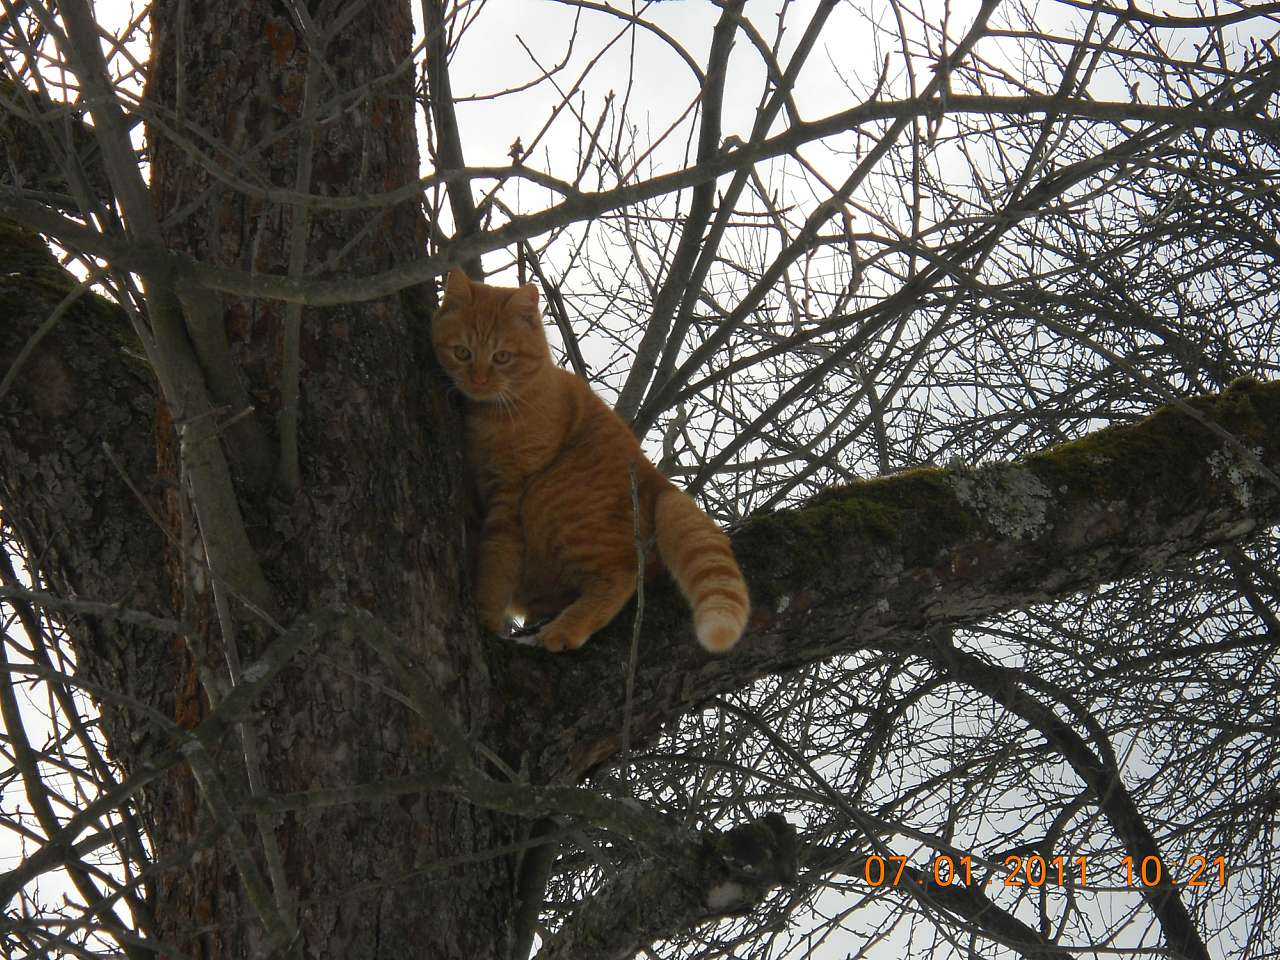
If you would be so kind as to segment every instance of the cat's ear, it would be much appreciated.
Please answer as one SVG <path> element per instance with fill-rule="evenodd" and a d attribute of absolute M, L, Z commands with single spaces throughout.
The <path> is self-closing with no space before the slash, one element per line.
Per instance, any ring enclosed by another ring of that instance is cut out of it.
<path fill-rule="evenodd" d="M 449 272 L 446 284 L 445 300 L 458 304 L 468 304 L 472 298 L 472 283 L 461 267 L 455 267 Z"/>
<path fill-rule="evenodd" d="M 538 308 L 539 296 L 537 286 L 531 282 L 521 286 L 514 291 L 508 302 L 511 309 L 520 319 L 533 323 L 538 321 Z"/>

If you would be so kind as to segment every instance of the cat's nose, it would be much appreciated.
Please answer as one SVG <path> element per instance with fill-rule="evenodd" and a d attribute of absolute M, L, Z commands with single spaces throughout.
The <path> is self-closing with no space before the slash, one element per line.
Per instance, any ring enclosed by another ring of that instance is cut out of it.
<path fill-rule="evenodd" d="M 489 380 L 489 372 L 474 371 L 471 375 L 471 379 L 476 386 L 484 386 L 488 384 Z"/>

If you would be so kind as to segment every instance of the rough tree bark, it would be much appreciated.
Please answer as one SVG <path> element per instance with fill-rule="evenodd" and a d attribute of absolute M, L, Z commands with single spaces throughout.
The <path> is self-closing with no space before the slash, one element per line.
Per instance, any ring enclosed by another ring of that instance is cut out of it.
<path fill-rule="evenodd" d="M 252 417 L 276 451 L 274 494 L 241 485 L 246 523 L 285 624 L 306 611 L 338 606 L 371 609 L 398 636 L 410 639 L 435 691 L 463 728 L 481 733 L 490 718 L 490 678 L 465 603 L 460 505 L 451 416 L 431 382 L 421 323 L 426 307 L 395 299 L 299 314 L 279 304 L 229 300 L 222 316 L 231 353 L 254 407 Z M 152 71 L 146 96 L 155 116 L 152 192 L 161 217 L 182 213 L 165 232 L 165 245 L 211 263 L 264 273 L 377 272 L 418 254 L 424 234 L 420 210 L 412 202 L 367 213 L 308 213 L 249 200 L 225 189 L 161 127 L 170 116 L 206 132 L 242 177 L 320 195 L 383 193 L 417 177 L 412 73 L 395 69 L 408 58 L 413 32 L 407 4 L 376 0 L 345 10 L 321 4 L 310 21 L 291 17 L 286 5 L 158 3 L 153 9 Z M 503 956 L 516 887 L 510 856 L 427 876 L 413 875 L 425 863 L 508 845 L 520 837 L 521 821 L 439 794 L 425 793 L 371 809 L 344 808 L 272 821 L 289 892 L 274 891 L 285 915 L 296 906 L 300 938 L 310 956 L 416 955 L 428 940 L 441 956 Z M 364 645 L 330 636 L 309 664 L 296 664 L 260 703 L 254 728 L 265 791 L 288 791 L 405 775 L 439 765 L 432 743 L 415 733 L 402 704 L 378 691 L 395 685 L 395 675 Z M 213 916 L 217 943 L 205 946 L 211 956 L 246 956 L 260 945 L 241 879 L 222 856 L 163 888 L 156 906 L 158 933 L 176 944 Z M 198 824 L 190 808 L 166 810 L 157 832 L 169 842 L 185 839 Z M 171 556 L 167 579 L 177 593 L 180 564 Z M 290 363 L 298 363 L 296 396 L 290 396 Z M 238 654 L 245 664 L 260 652 L 252 645 Z"/>
<path fill-rule="evenodd" d="M 222 433 L 254 557 L 270 588 L 272 620 L 307 634 L 278 633 L 232 597 L 233 636 L 222 634 L 213 577 L 189 551 L 192 524 L 176 437 L 185 425 L 149 370 L 121 349 L 131 336 L 121 310 L 85 296 L 35 347 L 0 409 L 0 500 L 45 581 L 61 595 L 120 603 L 188 623 L 187 641 L 113 618 L 70 617 L 80 670 L 97 689 L 115 758 L 138 784 L 157 864 L 148 884 L 149 934 L 172 956 L 246 957 L 294 946 L 307 956 L 506 957 L 516 937 L 521 851 L 531 818 L 559 812 L 607 823 L 660 853 L 656 863 L 608 884 L 546 955 L 619 956 L 707 918 L 743 909 L 794 870 L 787 831 L 766 818 L 753 833 L 700 838 L 568 788 L 619 751 L 625 642 L 631 611 L 576 656 L 553 657 L 479 635 L 470 613 L 455 416 L 433 374 L 423 329 L 428 294 L 297 314 L 281 304 L 228 298 L 209 316 L 197 294 L 176 289 L 218 418 L 237 421 Z M 632 711 L 632 738 L 645 738 L 685 711 L 769 673 L 868 647 L 910 651 L 966 676 L 984 692 L 1043 726 L 1015 674 L 972 661 L 937 638 L 942 629 L 1147 570 L 1248 535 L 1280 517 L 1280 387 L 1243 382 L 1221 397 L 1204 398 L 1013 465 L 914 472 L 832 492 L 803 508 L 753 519 L 733 539 L 756 603 L 750 635 L 731 657 L 709 659 L 691 643 L 686 609 L 668 588 L 650 593 Z M 424 225 L 411 203 L 386 212 L 305 214 L 228 191 L 169 133 L 179 119 L 202 130 L 239 177 L 308 193 L 353 195 L 391 190 L 416 176 L 411 77 L 391 70 L 408 55 L 412 24 L 398 0 L 369 0 L 354 19 L 313 25 L 306 41 L 285 11 L 243 0 L 214 5 L 162 0 L 153 8 L 152 197 L 166 246 L 211 264 L 264 273 L 379 272 L 418 255 Z M 0 235 L 8 270 L 0 280 L 3 370 L 73 286 L 34 233 L 8 226 Z M 1063 728 L 1056 745 L 1133 851 L 1150 841 L 1133 824 L 1108 762 Z M 222 715 L 201 693 L 200 676 L 225 673 L 230 645 L 243 667 L 294 650 L 270 675 L 243 671 L 253 710 Z M 1148 898 L 1171 948 L 1205 955 L 1175 897 L 1158 888 Z M 707 899 L 741 857 L 744 836 L 766 851 L 729 885 L 737 899 Z M 337 96 L 342 104 L 313 136 L 298 120 Z M 199 735 L 188 740 L 144 715 L 144 707 Z M 199 859 L 190 852 L 211 832 L 221 839 Z M 380 783 L 376 801 L 344 788 Z M 296 402 L 288 384 L 293 356 L 300 359 Z M 625 902 L 628 923 L 609 922 Z"/>

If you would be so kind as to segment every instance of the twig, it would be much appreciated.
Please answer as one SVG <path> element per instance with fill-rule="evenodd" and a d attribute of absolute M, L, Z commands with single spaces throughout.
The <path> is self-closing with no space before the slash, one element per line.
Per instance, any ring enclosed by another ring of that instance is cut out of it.
<path fill-rule="evenodd" d="M 631 726 L 635 677 L 638 657 L 638 650 L 643 618 L 646 545 L 642 536 L 639 497 L 634 464 L 629 469 L 630 490 L 633 515 L 633 528 L 637 567 L 636 574 L 636 612 L 633 622 L 625 687 L 623 722 L 621 738 L 620 763 L 624 769 L 624 782 L 630 787 L 630 778 L 626 776 L 625 769 L 630 758 L 631 742 Z"/>
<path fill-rule="evenodd" d="M 280 382 L 281 398 L 280 421 L 280 459 L 277 479 L 282 492 L 288 497 L 296 496 L 301 485 L 298 440 L 301 362 L 300 351 L 300 333 L 303 305 L 291 302 L 286 308 L 283 333 L 283 354 Z M 309 47 L 303 98 L 303 114 L 299 140 L 295 185 L 297 192 L 303 195 L 309 191 L 311 183 L 315 141 L 315 121 L 322 50 Z M 308 207 L 296 207 L 293 211 L 290 239 L 288 272 L 290 277 L 301 278 L 305 272 L 311 218 Z"/>
<path fill-rule="evenodd" d="M 548 308 L 559 330 L 569 360 L 574 372 L 586 380 L 588 376 L 588 370 L 575 333 L 569 321 L 563 298 L 558 284 L 552 283 L 542 269 L 538 258 L 528 241 L 521 241 L 520 247 L 523 253 L 522 262 L 527 263 L 545 290 Z"/>
<path fill-rule="evenodd" d="M 193 632 L 194 628 L 189 624 L 106 602 L 63 598 L 44 592 L 11 585 L 0 587 L 0 600 L 13 599 L 22 600 L 48 609 L 77 614 L 97 616 L 151 629 L 164 633 L 183 635 Z"/>

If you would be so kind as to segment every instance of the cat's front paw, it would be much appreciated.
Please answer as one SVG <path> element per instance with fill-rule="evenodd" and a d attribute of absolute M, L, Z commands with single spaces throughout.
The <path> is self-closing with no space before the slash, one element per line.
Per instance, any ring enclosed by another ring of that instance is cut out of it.
<path fill-rule="evenodd" d="M 577 649 L 587 641 L 589 634 L 583 635 L 556 621 L 552 621 L 540 630 L 537 639 L 548 652 L 560 652 Z"/>

